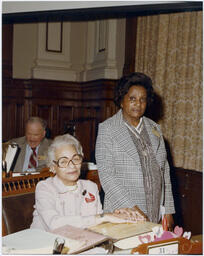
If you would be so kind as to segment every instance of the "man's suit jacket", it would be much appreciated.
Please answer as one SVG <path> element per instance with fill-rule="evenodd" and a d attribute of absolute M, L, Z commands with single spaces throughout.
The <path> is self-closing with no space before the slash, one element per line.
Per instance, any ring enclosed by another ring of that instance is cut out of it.
<path fill-rule="evenodd" d="M 20 149 L 20 151 L 15 164 L 13 172 L 22 172 L 25 158 L 26 149 L 27 143 L 25 135 L 24 137 L 16 138 L 11 140 L 11 142 L 16 142 L 18 145 Z M 37 154 L 38 160 L 38 165 L 37 169 L 39 169 L 39 170 L 46 166 L 47 151 L 50 144 L 51 144 L 52 140 L 49 140 L 45 138 L 41 141 L 38 151 L 38 156 Z"/>
<path fill-rule="evenodd" d="M 116 114 L 99 125 L 98 134 L 96 144 L 96 160 L 99 173 L 99 178 L 105 193 L 104 206 L 104 211 L 112 211 L 115 209 L 123 207 L 132 207 L 136 205 L 146 214 L 146 202 L 143 181 L 143 175 L 139 155 L 126 125 L 123 120 L 122 110 L 119 110 Z M 169 167 L 166 155 L 166 151 L 162 134 L 159 125 L 154 122 L 149 118 L 143 117 L 144 124 L 149 135 L 153 150 L 155 154 L 158 163 L 161 169 L 161 173 L 164 178 L 164 184 L 165 188 L 163 194 L 166 213 L 173 213 L 175 212 L 170 180 Z"/>

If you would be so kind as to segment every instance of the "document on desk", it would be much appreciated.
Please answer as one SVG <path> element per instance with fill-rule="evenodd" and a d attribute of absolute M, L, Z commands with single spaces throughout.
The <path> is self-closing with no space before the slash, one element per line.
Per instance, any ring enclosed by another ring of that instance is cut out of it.
<path fill-rule="evenodd" d="M 112 238 L 113 239 L 118 240 L 134 236 L 141 234 L 148 233 L 146 232 L 151 232 L 153 227 L 162 225 L 150 222 L 140 222 L 138 223 L 120 223 L 122 224 L 106 223 L 100 224 L 96 226 L 90 228 L 88 229 Z"/>
<path fill-rule="evenodd" d="M 34 175 L 39 174 L 41 173 L 36 171 L 34 172 L 14 172 L 12 173 L 12 177 L 17 177 L 21 176 Z"/>
<path fill-rule="evenodd" d="M 83 251 L 87 250 L 108 240 L 109 239 L 108 237 L 103 235 L 103 234 L 96 233 L 92 231 L 68 225 L 65 225 L 65 226 L 58 228 L 52 231 L 54 234 L 58 234 L 64 237 L 65 237 L 79 241 L 83 244 L 82 247 L 81 247 L 71 253 L 77 254 Z"/>
<path fill-rule="evenodd" d="M 11 143 L 10 145 L 9 143 L 7 150 L 5 158 L 5 162 L 7 163 L 7 173 L 9 172 L 13 162 L 18 150 L 18 145 L 15 143 Z"/>
<path fill-rule="evenodd" d="M 53 250 L 54 242 L 57 237 L 63 237 L 65 241 L 65 246 L 69 249 L 68 253 L 71 254 L 83 246 L 83 242 L 79 241 L 48 232 L 38 229 L 26 229 L 21 231 L 2 237 L 2 253 L 5 254 L 13 254 L 11 255 L 20 254 L 52 254 Z"/>

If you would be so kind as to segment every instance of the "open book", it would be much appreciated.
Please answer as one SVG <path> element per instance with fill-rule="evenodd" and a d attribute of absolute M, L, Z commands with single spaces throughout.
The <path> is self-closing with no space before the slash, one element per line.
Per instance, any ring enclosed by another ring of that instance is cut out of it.
<path fill-rule="evenodd" d="M 108 237 L 101 234 L 95 233 L 95 232 L 80 228 L 71 226 L 69 225 L 65 225 L 65 226 L 58 228 L 52 231 L 55 234 L 57 234 L 61 236 L 76 240 L 82 243 L 82 244 L 83 245 L 72 253 L 77 253 L 77 254 L 83 251 L 87 250 L 108 240 Z"/>
<path fill-rule="evenodd" d="M 118 224 L 110 223 L 103 223 L 96 226 L 90 227 L 89 230 L 99 233 L 112 238 L 112 239 L 117 240 L 126 238 L 141 234 L 143 234 L 152 231 L 152 228 L 156 226 L 160 226 L 162 225 L 150 222 L 145 221 L 147 222 L 129 223 L 122 223 Z"/>
<path fill-rule="evenodd" d="M 109 223 L 103 223 L 96 226 L 90 228 L 90 230 L 94 231 L 107 236 L 111 238 L 115 241 L 114 244 L 116 247 L 124 250 L 129 249 L 136 247 L 142 243 L 138 236 L 142 235 L 143 236 L 143 240 L 148 234 L 148 236 L 153 237 L 154 235 L 151 229 L 157 226 L 161 226 L 162 225 L 150 222 L 145 221 L 147 222 L 129 223 L 123 223 L 119 224 Z"/>

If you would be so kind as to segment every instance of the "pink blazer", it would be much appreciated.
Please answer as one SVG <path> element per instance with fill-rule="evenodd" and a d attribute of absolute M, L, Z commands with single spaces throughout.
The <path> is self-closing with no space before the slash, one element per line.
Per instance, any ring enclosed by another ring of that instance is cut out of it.
<path fill-rule="evenodd" d="M 33 221 L 30 228 L 39 228 L 47 231 L 55 229 L 59 227 L 67 224 L 72 226 L 84 228 L 95 224 L 95 215 L 103 213 L 102 206 L 100 200 L 99 193 L 97 185 L 93 182 L 88 180 L 78 180 L 77 184 L 78 186 L 77 190 L 73 191 L 68 191 L 67 188 L 57 176 L 56 174 L 55 176 L 39 182 L 36 187 L 35 196 L 35 202 L 33 216 Z"/>

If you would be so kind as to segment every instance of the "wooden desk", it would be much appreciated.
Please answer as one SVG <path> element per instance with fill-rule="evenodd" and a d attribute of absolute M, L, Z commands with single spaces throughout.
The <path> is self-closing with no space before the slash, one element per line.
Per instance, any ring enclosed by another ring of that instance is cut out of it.
<path fill-rule="evenodd" d="M 191 241 L 194 241 L 203 242 L 203 236 L 201 233 L 200 235 L 196 235 L 192 236 Z"/>
<path fill-rule="evenodd" d="M 173 246 L 177 244 L 178 246 L 178 254 L 184 255 L 185 254 L 192 255 L 196 254 L 197 255 L 202 255 L 203 251 L 202 238 L 201 240 L 202 235 L 198 235 L 199 239 L 202 241 L 194 240 L 193 236 L 191 240 L 186 239 L 182 237 L 175 238 L 162 241 L 153 242 L 139 245 L 138 247 L 132 249 L 131 253 L 134 254 L 134 253 L 145 254 L 149 254 L 149 250 L 151 250 L 156 247 L 156 251 L 154 253 L 163 255 L 166 254 L 165 251 L 168 245 L 169 246 Z M 153 253 L 152 251 L 151 255 Z"/>

